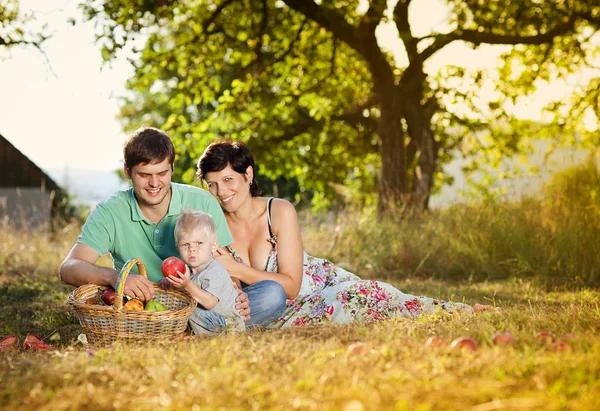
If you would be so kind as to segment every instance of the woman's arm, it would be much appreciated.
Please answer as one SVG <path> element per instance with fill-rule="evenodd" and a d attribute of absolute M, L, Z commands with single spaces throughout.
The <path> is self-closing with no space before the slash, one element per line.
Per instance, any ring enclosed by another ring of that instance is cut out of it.
<path fill-rule="evenodd" d="M 285 291 L 287 299 L 292 299 L 296 297 L 300 289 L 302 279 L 303 259 L 303 247 L 297 215 L 293 205 L 284 199 L 275 199 L 272 204 L 272 229 L 277 238 L 278 256 L 278 273 L 266 272 L 235 261 L 225 249 L 219 249 L 218 261 L 223 264 L 231 276 L 239 279 L 248 285 L 265 280 L 273 280 L 281 284 Z"/>

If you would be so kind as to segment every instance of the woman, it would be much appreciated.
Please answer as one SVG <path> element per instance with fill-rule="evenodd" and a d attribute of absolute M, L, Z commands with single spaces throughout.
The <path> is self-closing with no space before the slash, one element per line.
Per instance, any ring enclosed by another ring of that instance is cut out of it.
<path fill-rule="evenodd" d="M 421 313 L 441 310 L 451 312 L 459 310 L 468 312 L 486 310 L 493 307 L 476 304 L 472 306 L 405 294 L 386 283 L 362 279 L 327 261 L 304 254 L 297 214 L 292 204 L 282 199 L 258 197 L 254 159 L 246 144 L 235 141 L 217 141 L 208 146 L 199 160 L 197 175 L 219 202 L 223 210 L 234 241 L 229 247 L 218 249 L 218 261 L 224 265 L 233 279 L 249 285 L 264 280 L 273 280 L 282 285 L 287 297 L 287 308 L 282 317 L 269 327 L 276 328 L 328 322 L 347 323 L 359 320 L 373 320 L 397 316 L 414 317 Z"/>

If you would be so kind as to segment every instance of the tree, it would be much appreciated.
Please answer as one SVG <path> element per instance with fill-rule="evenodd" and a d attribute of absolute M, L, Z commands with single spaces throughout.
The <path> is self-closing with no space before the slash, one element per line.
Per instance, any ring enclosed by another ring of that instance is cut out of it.
<path fill-rule="evenodd" d="M 32 18 L 32 16 L 21 13 L 18 0 L 3 0 L 0 4 L 0 48 L 8 48 L 16 46 L 27 45 L 33 46 L 39 49 L 41 45 L 48 37 L 44 32 L 34 33 L 26 29 L 26 25 Z"/>
<path fill-rule="evenodd" d="M 258 154 L 267 174 L 297 177 L 302 184 L 325 196 L 341 184 L 355 184 L 361 189 L 377 186 L 379 211 L 383 213 L 404 204 L 419 213 L 426 209 L 435 182 L 444 179 L 440 169 L 468 133 L 477 134 L 494 120 L 503 124 L 491 131 L 502 152 L 515 151 L 520 137 L 515 132 L 513 118 L 503 110 L 503 102 L 536 88 L 535 79 L 546 78 L 556 72 L 574 72 L 592 63 L 600 22 L 600 5 L 586 0 L 518 0 L 449 0 L 448 31 L 417 37 L 411 24 L 411 1 L 360 0 L 237 0 L 172 2 L 166 1 L 98 0 L 84 6 L 87 17 L 103 23 L 98 36 L 108 60 L 138 35 L 147 40 L 132 61 L 137 71 L 127 86 L 135 93 L 124 104 L 123 115 L 139 123 L 139 108 L 148 116 L 159 101 L 159 122 L 174 132 L 191 157 L 196 159 L 205 143 L 218 136 L 244 138 Z M 497 89 L 503 94 L 483 107 L 471 98 L 487 79 L 485 72 L 468 73 L 463 67 L 447 67 L 442 73 L 429 73 L 425 65 L 436 53 L 455 42 L 464 42 L 474 47 L 486 44 L 517 46 L 507 52 Z M 392 20 L 405 49 L 408 64 L 401 66 L 377 43 L 376 27 Z M 509 77 L 511 62 L 530 65 L 518 76 Z M 456 78 L 472 86 L 464 90 L 451 86 Z"/>

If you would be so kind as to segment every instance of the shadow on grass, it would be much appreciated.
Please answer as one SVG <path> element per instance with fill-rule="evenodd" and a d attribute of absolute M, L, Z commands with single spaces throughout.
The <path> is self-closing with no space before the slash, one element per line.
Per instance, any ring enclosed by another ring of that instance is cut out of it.
<path fill-rule="evenodd" d="M 66 299 L 73 288 L 60 283 L 54 273 L 44 272 L 36 272 L 30 276 L 26 276 L 17 272 L 5 272 L 0 278 L 0 327 L 0 338 L 7 335 L 17 335 L 23 340 L 28 333 L 35 333 L 47 341 L 51 338 L 50 343 L 57 346 L 71 343 L 82 330 L 77 319 L 71 311 Z"/>

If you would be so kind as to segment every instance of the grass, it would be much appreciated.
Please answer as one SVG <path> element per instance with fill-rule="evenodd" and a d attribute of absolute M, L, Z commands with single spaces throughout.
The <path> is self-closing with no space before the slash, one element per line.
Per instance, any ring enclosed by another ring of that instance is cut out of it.
<path fill-rule="evenodd" d="M 194 339 L 158 344 L 117 345 L 102 349 L 90 349 L 76 339 L 83 331 L 65 302 L 72 288 L 59 283 L 58 268 L 81 229 L 73 225 L 54 235 L 0 230 L 0 336 L 16 334 L 23 339 L 27 332 L 37 333 L 56 348 L 49 352 L 0 352 L 0 408 L 14 410 L 111 409 L 278 409 L 407 410 L 468 409 L 480 411 L 505 409 L 546 410 L 595 410 L 600 389 L 600 297 L 596 267 L 600 267 L 594 242 L 600 230 L 596 217 L 600 208 L 584 189 L 575 200 L 550 190 L 545 198 L 501 205 L 480 204 L 456 207 L 430 215 L 425 221 L 376 223 L 370 215 L 351 213 L 323 228 L 305 223 L 304 238 L 308 250 L 341 263 L 366 278 L 383 278 L 406 292 L 457 301 L 487 303 L 502 307 L 502 313 L 431 315 L 414 320 L 396 319 L 376 323 L 341 326 L 330 325 Z M 470 336 L 480 345 L 475 352 L 425 345 L 426 338 L 435 335 L 448 342 L 460 336 Z M 569 348 L 563 352 L 535 338 L 542 330 L 568 342 Z M 492 336 L 499 332 L 512 332 L 516 342 L 509 346 L 494 346 Z"/>

